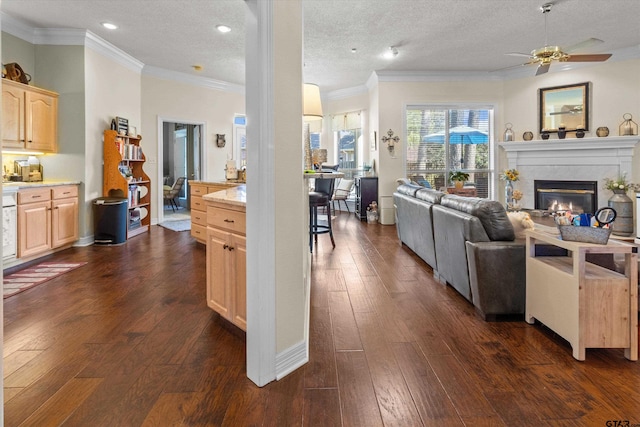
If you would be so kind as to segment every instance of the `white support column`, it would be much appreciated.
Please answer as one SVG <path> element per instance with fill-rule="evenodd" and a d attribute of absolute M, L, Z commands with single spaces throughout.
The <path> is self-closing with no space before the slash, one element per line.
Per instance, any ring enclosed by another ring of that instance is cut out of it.
<path fill-rule="evenodd" d="M 304 229 L 306 198 L 302 174 L 302 0 L 247 0 L 246 30 L 247 194 L 247 375 L 257 386 L 262 386 L 290 372 L 307 361 L 305 322 L 304 264 L 302 254 L 307 250 L 306 237 L 301 235 Z"/>

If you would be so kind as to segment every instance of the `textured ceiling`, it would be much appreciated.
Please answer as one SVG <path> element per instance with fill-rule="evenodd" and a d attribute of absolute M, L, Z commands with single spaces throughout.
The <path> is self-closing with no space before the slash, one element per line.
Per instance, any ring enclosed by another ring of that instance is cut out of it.
<path fill-rule="evenodd" d="M 304 0 L 305 80 L 319 84 L 324 92 L 363 85 L 374 70 L 444 72 L 488 72 L 522 63 L 524 58 L 505 56 L 507 52 L 528 52 L 545 44 L 545 19 L 539 8 L 543 1 L 529 0 Z M 88 29 L 147 65 L 197 75 L 236 84 L 244 84 L 244 0 L 1 0 L 2 12 L 35 28 L 75 28 Z M 640 50 L 640 0 L 558 0 L 548 16 L 548 43 L 566 47 L 592 37 L 605 41 L 582 53 L 612 52 L 633 46 Z M 391 62 L 380 55 L 392 45 L 398 47 L 399 55 Z M 108 31 L 99 24 L 108 20 L 120 25 L 117 31 Z M 232 27 L 232 32 L 223 35 L 214 28 L 219 23 Z M 195 64 L 202 65 L 204 70 L 197 72 L 190 67 Z"/>

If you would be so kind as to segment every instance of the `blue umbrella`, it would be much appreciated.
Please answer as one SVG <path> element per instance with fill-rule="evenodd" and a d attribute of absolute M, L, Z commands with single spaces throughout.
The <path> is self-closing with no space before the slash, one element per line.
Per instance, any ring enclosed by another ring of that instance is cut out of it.
<path fill-rule="evenodd" d="M 478 129 L 467 126 L 457 126 L 449 129 L 449 142 L 452 144 L 483 144 L 488 142 L 488 132 L 482 131 Z M 422 142 L 437 143 L 444 143 L 445 137 L 445 130 L 428 135 L 423 138 Z"/>

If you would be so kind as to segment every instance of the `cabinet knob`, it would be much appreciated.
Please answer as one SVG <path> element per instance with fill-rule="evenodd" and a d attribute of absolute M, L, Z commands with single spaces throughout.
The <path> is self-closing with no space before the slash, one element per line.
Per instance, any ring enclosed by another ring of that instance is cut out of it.
<path fill-rule="evenodd" d="M 235 248 L 231 246 L 228 247 L 229 251 L 233 251 Z"/>
<path fill-rule="evenodd" d="M 225 244 L 223 245 L 223 249 L 228 249 L 229 247 L 229 245 Z"/>

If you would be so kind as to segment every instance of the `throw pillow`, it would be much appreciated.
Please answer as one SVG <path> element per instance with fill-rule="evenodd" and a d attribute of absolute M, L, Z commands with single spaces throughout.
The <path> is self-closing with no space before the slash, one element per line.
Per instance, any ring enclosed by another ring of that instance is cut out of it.
<path fill-rule="evenodd" d="M 514 229 L 516 239 L 523 239 L 526 237 L 525 232 L 526 229 L 534 229 L 534 223 L 531 218 L 528 212 L 518 211 L 520 212 L 507 212 L 508 217 Z"/>

